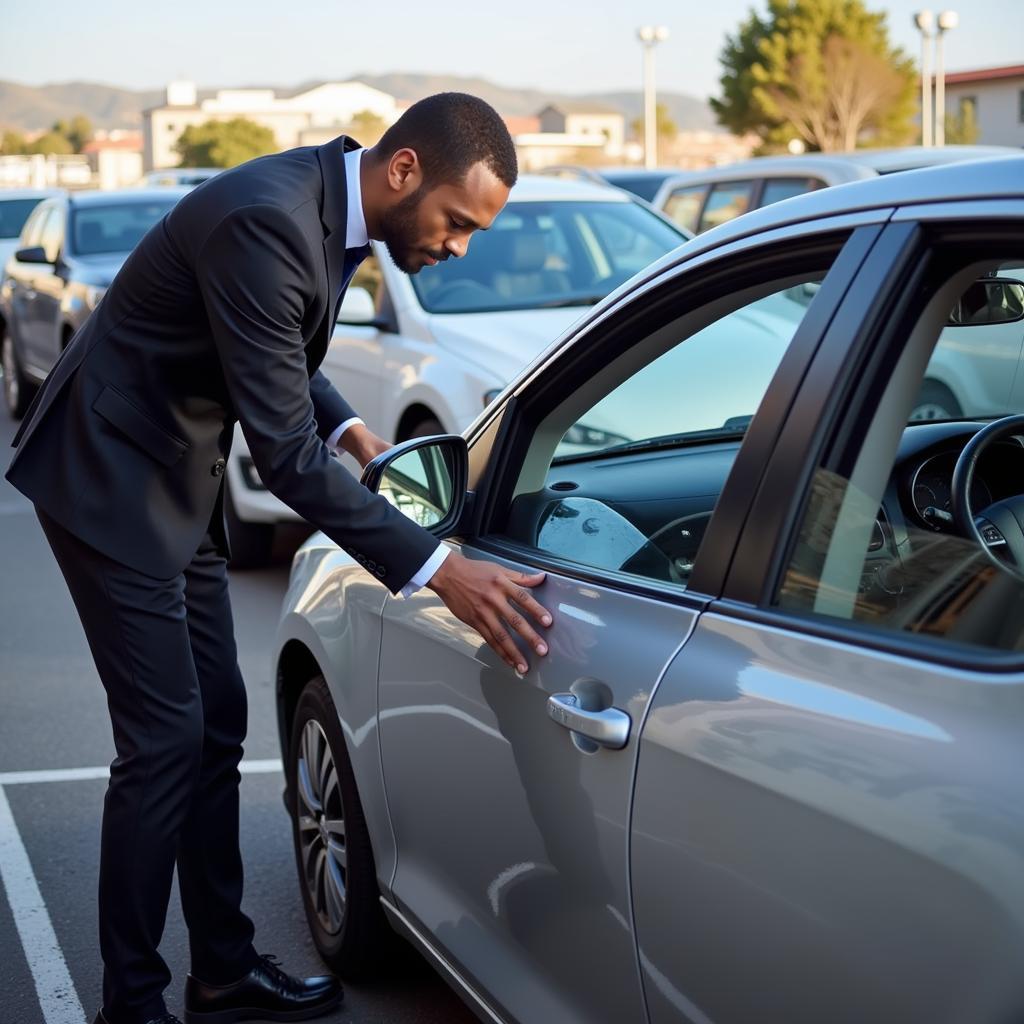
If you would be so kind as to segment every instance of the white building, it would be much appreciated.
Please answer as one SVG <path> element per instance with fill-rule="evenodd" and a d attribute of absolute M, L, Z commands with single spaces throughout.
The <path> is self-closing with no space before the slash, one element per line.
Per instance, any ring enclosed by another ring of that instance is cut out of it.
<path fill-rule="evenodd" d="M 167 87 L 165 105 L 144 111 L 144 140 L 143 159 L 146 170 L 177 166 L 179 158 L 174 146 L 187 127 L 211 120 L 223 121 L 243 117 L 271 129 L 279 149 L 319 144 L 349 129 L 356 114 L 368 111 L 390 126 L 400 114 L 393 96 L 356 81 L 323 84 L 298 94 L 280 95 L 272 89 L 227 89 L 218 91 L 216 96 L 199 101 L 194 83 L 174 82 Z"/>
<path fill-rule="evenodd" d="M 622 156 L 625 135 L 625 119 L 621 113 L 581 102 L 561 101 L 543 108 L 538 114 L 541 133 L 562 134 L 599 140 L 609 158 Z"/>
<path fill-rule="evenodd" d="M 973 106 L 975 118 L 979 131 L 978 143 L 1024 147 L 1024 64 L 977 70 L 949 73 L 946 76 L 946 112 L 955 116 L 968 106 Z"/>

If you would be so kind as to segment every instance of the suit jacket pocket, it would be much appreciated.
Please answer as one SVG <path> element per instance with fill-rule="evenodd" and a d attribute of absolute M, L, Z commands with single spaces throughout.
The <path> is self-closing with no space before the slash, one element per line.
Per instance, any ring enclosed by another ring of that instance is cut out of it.
<path fill-rule="evenodd" d="M 102 417 L 124 434 L 127 438 L 166 466 L 173 466 L 190 446 L 167 431 L 143 412 L 111 385 L 106 385 L 91 407 Z"/>

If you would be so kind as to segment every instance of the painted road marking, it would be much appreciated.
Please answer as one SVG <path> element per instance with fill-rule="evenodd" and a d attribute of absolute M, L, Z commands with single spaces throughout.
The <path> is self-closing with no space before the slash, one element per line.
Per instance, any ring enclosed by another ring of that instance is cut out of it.
<path fill-rule="evenodd" d="M 0 786 L 105 779 L 109 777 L 109 768 L 104 766 L 42 770 L 31 770 L 0 773 Z M 241 774 L 262 774 L 283 771 L 281 759 L 255 759 L 240 762 L 239 769 Z"/>

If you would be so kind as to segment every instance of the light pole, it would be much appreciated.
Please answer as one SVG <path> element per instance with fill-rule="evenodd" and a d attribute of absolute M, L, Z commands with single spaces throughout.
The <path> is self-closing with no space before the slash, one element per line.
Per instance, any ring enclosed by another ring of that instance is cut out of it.
<path fill-rule="evenodd" d="M 934 16 L 932 10 L 926 9 L 915 13 L 914 22 L 922 37 L 921 64 L 921 144 L 925 147 L 932 146 L 932 110 L 931 106 L 932 88 L 930 69 L 930 51 L 929 42 L 934 24 Z"/>
<path fill-rule="evenodd" d="M 645 168 L 655 168 L 657 160 L 657 136 L 654 46 L 668 38 L 668 29 L 663 26 L 642 26 L 637 33 L 643 48 L 644 106 L 644 148 Z"/>
<path fill-rule="evenodd" d="M 942 11 L 938 16 L 935 43 L 936 60 L 935 81 L 935 132 L 934 137 L 936 146 L 945 146 L 945 79 L 943 45 L 944 32 L 958 27 L 958 15 L 955 11 Z"/>

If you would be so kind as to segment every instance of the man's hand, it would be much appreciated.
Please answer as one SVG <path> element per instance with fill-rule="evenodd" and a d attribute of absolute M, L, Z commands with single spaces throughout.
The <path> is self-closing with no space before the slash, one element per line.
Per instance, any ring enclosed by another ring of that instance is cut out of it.
<path fill-rule="evenodd" d="M 374 458 L 393 447 L 393 445 L 374 434 L 363 424 L 352 424 L 345 432 L 340 439 L 340 446 L 357 460 L 363 468 Z"/>
<path fill-rule="evenodd" d="M 552 617 L 531 595 L 528 588 L 539 586 L 545 579 L 545 573 L 527 574 L 508 570 L 491 562 L 470 560 L 453 551 L 427 584 L 441 599 L 455 616 L 478 632 L 494 651 L 514 670 L 524 674 L 529 666 L 512 636 L 517 633 L 540 656 L 547 654 L 548 646 L 527 620 L 527 614 L 545 627 L 551 625 Z"/>

